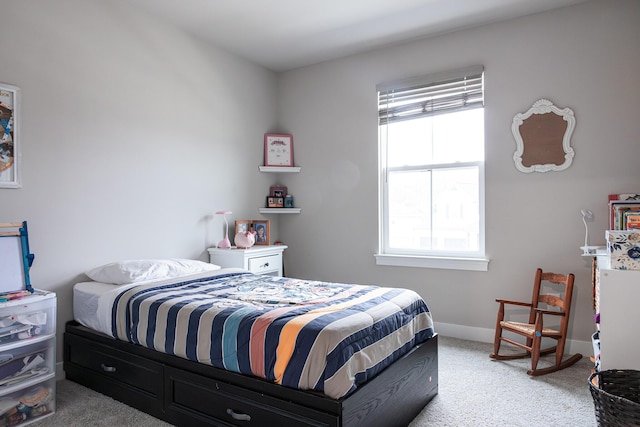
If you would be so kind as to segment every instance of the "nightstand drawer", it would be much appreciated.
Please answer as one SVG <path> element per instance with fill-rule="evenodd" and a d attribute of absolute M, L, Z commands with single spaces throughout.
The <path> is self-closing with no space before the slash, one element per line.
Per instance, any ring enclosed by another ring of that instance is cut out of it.
<path fill-rule="evenodd" d="M 283 245 L 266 246 L 262 245 L 258 245 L 247 249 L 231 249 L 209 248 L 210 262 L 225 268 L 241 268 L 250 271 L 255 274 L 267 274 L 281 277 L 284 273 L 283 268 L 283 253 L 287 246 Z"/>
<path fill-rule="evenodd" d="M 252 258 L 248 260 L 248 268 L 252 273 L 259 274 L 268 273 L 280 270 L 281 266 L 282 259 L 281 255 L 270 255 L 272 256 L 267 256 Z"/>

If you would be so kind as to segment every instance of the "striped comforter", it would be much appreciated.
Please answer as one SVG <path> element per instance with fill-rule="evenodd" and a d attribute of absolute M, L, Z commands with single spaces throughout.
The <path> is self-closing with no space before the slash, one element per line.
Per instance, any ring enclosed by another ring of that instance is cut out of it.
<path fill-rule="evenodd" d="M 231 371 L 263 378 L 293 388 L 318 391 L 337 399 L 347 395 L 418 344 L 433 336 L 433 324 L 427 304 L 414 292 L 405 289 L 320 282 L 236 272 L 189 280 L 183 279 L 168 283 L 135 286 L 121 292 L 113 301 L 112 330 L 115 337 L 166 353 Z"/>

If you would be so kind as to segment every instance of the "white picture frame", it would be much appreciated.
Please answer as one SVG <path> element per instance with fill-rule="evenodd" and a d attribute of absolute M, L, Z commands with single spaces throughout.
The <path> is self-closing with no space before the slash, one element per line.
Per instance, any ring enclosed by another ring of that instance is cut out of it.
<path fill-rule="evenodd" d="M 575 125 L 574 111 L 569 108 L 560 109 L 547 99 L 539 99 L 527 112 L 515 114 L 512 124 L 512 132 L 516 141 L 516 151 L 513 157 L 517 170 L 526 173 L 537 172 L 560 171 L 567 169 L 571 164 L 575 154 L 570 145 L 570 141 Z"/>

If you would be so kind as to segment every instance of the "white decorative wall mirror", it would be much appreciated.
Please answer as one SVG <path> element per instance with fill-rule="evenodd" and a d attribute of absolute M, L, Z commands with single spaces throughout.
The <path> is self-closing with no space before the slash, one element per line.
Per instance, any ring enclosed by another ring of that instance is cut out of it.
<path fill-rule="evenodd" d="M 569 108 L 560 109 L 547 99 L 539 99 L 526 113 L 517 113 L 513 120 L 512 129 L 517 147 L 513 158 L 517 169 L 522 172 L 528 173 L 533 172 L 561 171 L 568 168 L 571 164 L 574 156 L 574 152 L 570 145 L 570 139 L 575 126 L 574 112 Z"/>

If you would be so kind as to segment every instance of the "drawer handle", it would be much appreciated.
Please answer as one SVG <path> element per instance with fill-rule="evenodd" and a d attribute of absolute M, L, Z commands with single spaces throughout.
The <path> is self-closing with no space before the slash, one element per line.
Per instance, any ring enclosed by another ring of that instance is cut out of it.
<path fill-rule="evenodd" d="M 105 372 L 116 372 L 116 368 L 111 366 L 106 365 L 103 363 L 102 362 L 101 367 Z"/>
<path fill-rule="evenodd" d="M 251 420 L 251 416 L 247 414 L 239 413 L 238 413 L 233 410 L 229 408 L 227 410 L 227 414 L 231 416 L 234 419 L 240 421 L 249 421 Z"/>
<path fill-rule="evenodd" d="M 262 268 L 263 267 L 268 267 L 269 265 L 268 261 L 267 263 L 263 264 Z"/>

